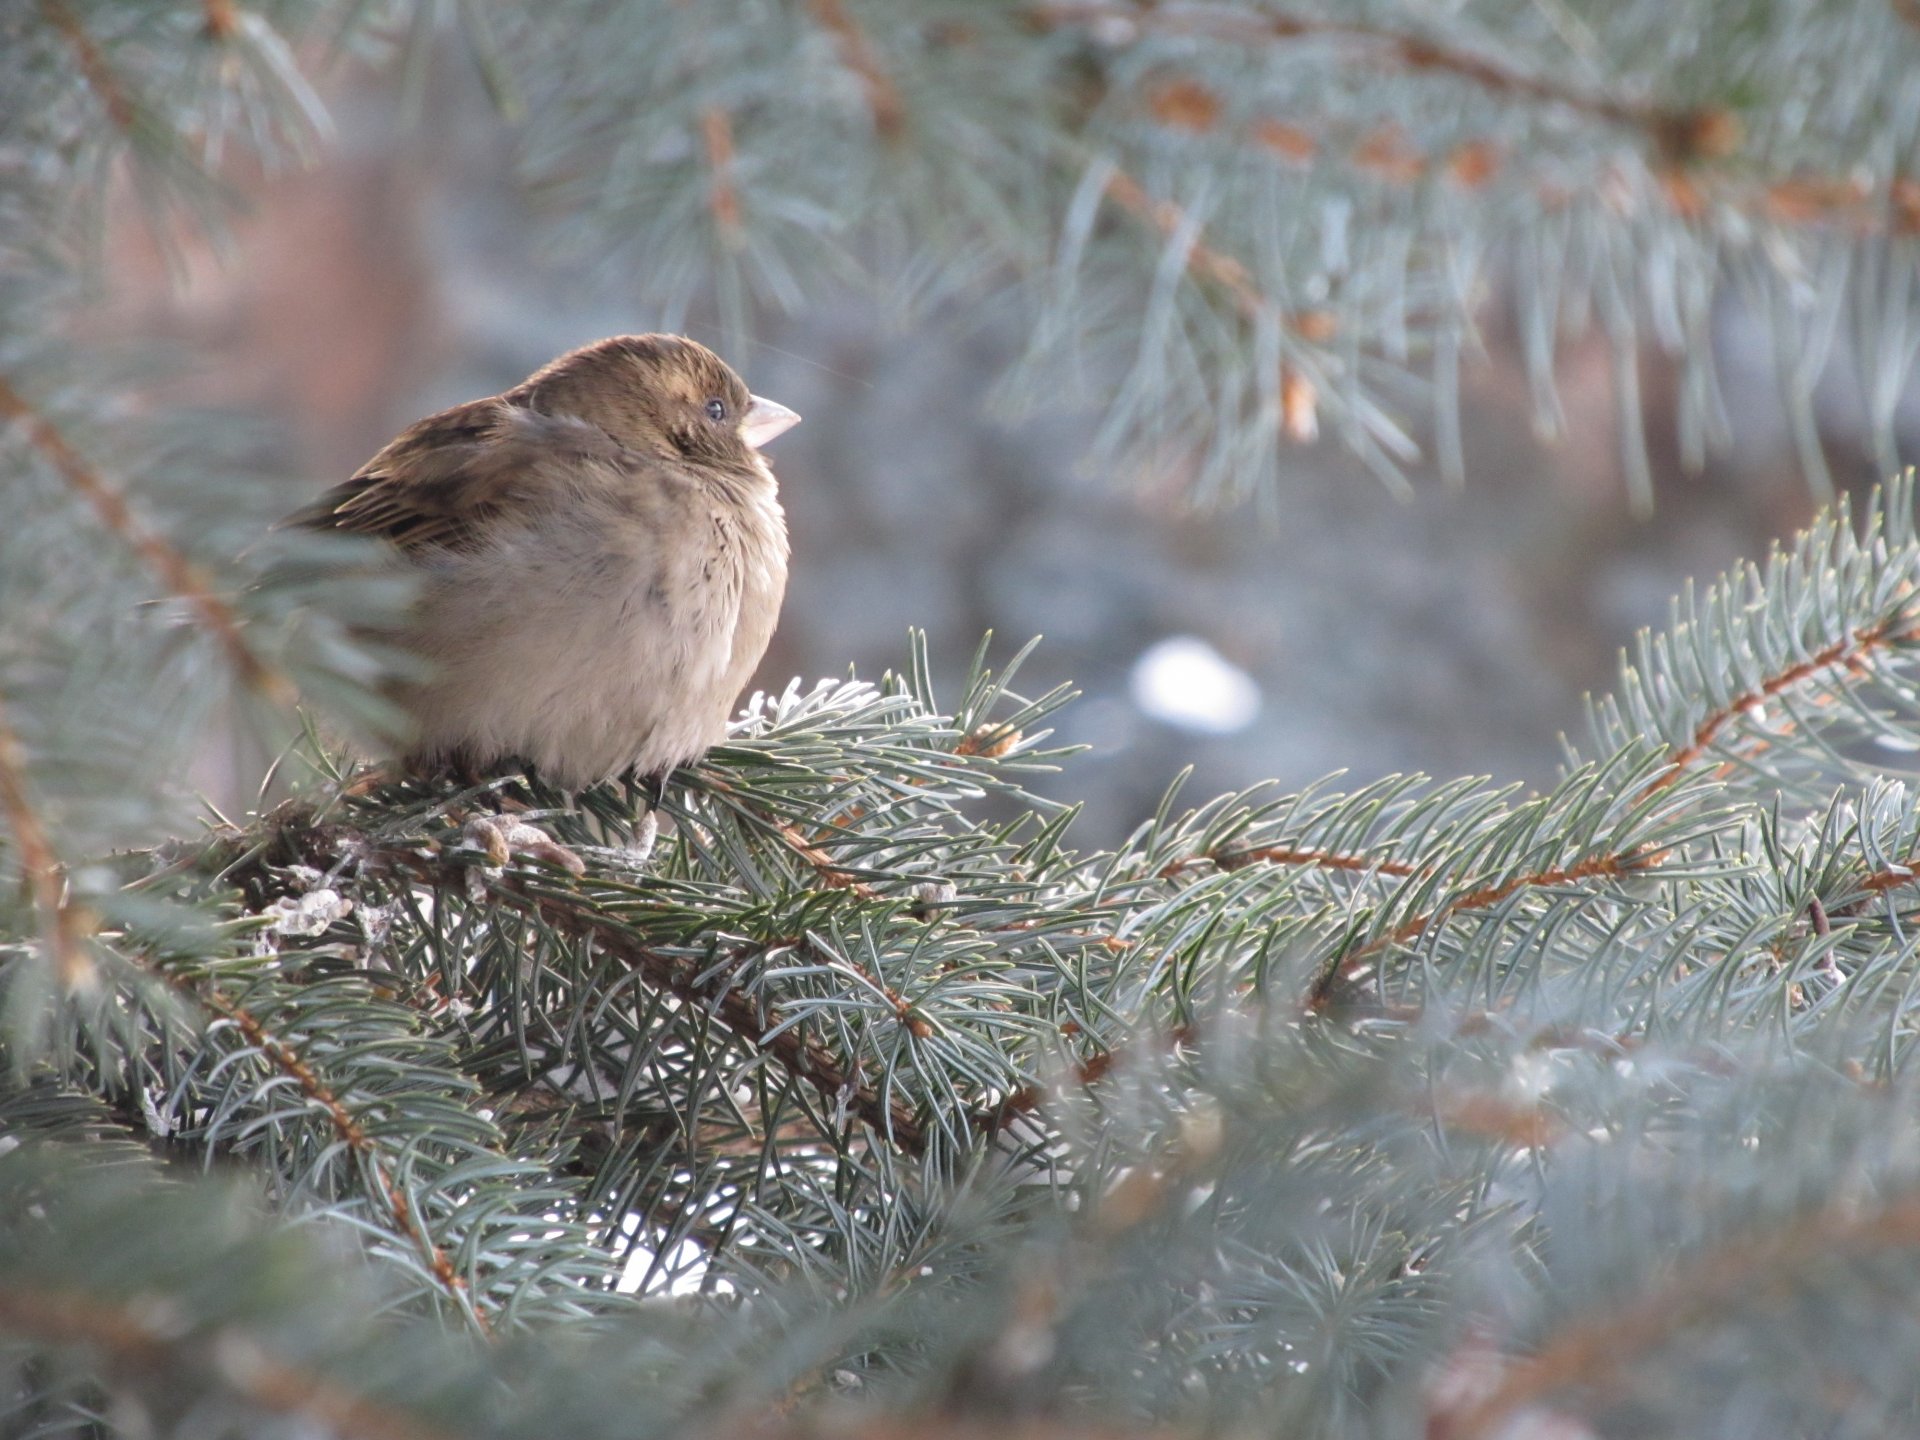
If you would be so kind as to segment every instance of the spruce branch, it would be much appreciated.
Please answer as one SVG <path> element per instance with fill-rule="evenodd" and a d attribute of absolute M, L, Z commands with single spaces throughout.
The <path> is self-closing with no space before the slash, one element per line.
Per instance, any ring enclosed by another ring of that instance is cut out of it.
<path fill-rule="evenodd" d="M 723 246 L 736 250 L 743 242 L 740 196 L 733 175 L 735 153 L 731 121 L 728 111 L 720 105 L 710 105 L 701 112 L 701 128 L 706 160 L 711 174 L 708 205 Z"/>
<path fill-rule="evenodd" d="M 354 1392 L 332 1379 L 276 1360 L 235 1331 L 212 1339 L 198 1333 L 182 1337 L 148 1301 L 137 1299 L 121 1305 L 106 1304 L 86 1293 L 67 1293 L 0 1284 L 0 1329 L 40 1347 L 83 1346 L 120 1367 L 155 1376 L 207 1373 L 217 1377 L 218 1386 L 263 1413 L 305 1421 L 345 1440 L 455 1440 L 450 1433 Z"/>
<path fill-rule="evenodd" d="M 1338 986 L 1350 982 L 1383 952 L 1419 939 L 1433 927 L 1460 916 L 1494 908 L 1522 890 L 1576 888 L 1591 880 L 1616 881 L 1658 872 L 1666 852 L 1637 845 L 1629 850 L 1592 855 L 1561 865 L 1505 877 L 1453 897 L 1402 921 L 1385 933 L 1335 955 L 1308 992 L 1308 1009 L 1319 1009 L 1328 1003 Z"/>
<path fill-rule="evenodd" d="M 1379 24 L 1277 12 L 1263 7 L 1140 5 L 1060 0 L 1035 6 L 1035 20 L 1045 28 L 1099 28 L 1104 43 L 1128 42 L 1148 34 L 1198 38 L 1235 46 L 1254 46 L 1303 40 L 1331 40 L 1356 45 L 1372 63 L 1391 65 L 1411 74 L 1435 72 L 1469 83 L 1499 98 L 1516 98 L 1566 109 L 1612 125 L 1639 131 L 1665 152 L 1681 158 L 1694 153 L 1725 154 L 1738 147 L 1738 131 L 1724 114 L 1672 109 L 1589 92 L 1539 75 L 1525 74 L 1493 59 L 1419 34 Z"/>
<path fill-rule="evenodd" d="M 1672 753 L 1669 768 L 1649 784 L 1652 790 L 1672 784 L 1710 752 L 1721 732 L 1743 715 L 1762 710 L 1767 703 L 1838 666 L 1861 676 L 1870 673 L 1872 655 L 1880 649 L 1920 642 L 1920 617 L 1882 620 L 1841 638 L 1812 655 L 1777 672 L 1709 714 L 1697 724 L 1689 741 Z M 1775 743 L 1771 737 L 1748 742 L 1757 749 Z M 1731 760 L 1722 767 L 1722 774 L 1733 769 Z"/>
<path fill-rule="evenodd" d="M 205 33 L 209 39 L 218 42 L 230 39 L 238 32 L 242 24 L 242 14 L 238 0 L 202 0 Z"/>
<path fill-rule="evenodd" d="M 509 907 L 524 915 L 536 915 L 573 939 L 591 940 L 602 952 L 632 968 L 656 986 L 690 1004 L 707 1007 L 744 1043 L 779 1060 L 788 1070 L 814 1088 L 830 1108 L 843 1104 L 881 1135 L 910 1154 L 918 1154 L 926 1144 L 923 1126 L 903 1100 L 886 1101 L 875 1087 L 800 1028 L 771 1023 L 749 996 L 730 987 L 716 995 L 702 980 L 709 969 L 665 952 L 631 946 L 619 925 L 556 890 L 541 886 L 523 890 L 510 886 L 499 892 Z M 727 958 L 736 963 L 753 958 L 753 951 L 740 951 Z"/>
<path fill-rule="evenodd" d="M 0 814 L 5 817 L 34 906 L 57 980 L 68 992 L 90 988 L 97 976 L 85 944 L 90 928 L 84 911 L 68 902 L 65 892 L 65 869 L 31 796 L 26 750 L 9 724 L 5 702 L 0 698 Z"/>
<path fill-rule="evenodd" d="M 1845 747 L 1860 740 L 1901 745 L 1920 721 L 1910 670 L 1920 635 L 1920 613 L 1914 600 L 1920 569 L 1912 560 L 1915 489 L 1911 471 L 1876 493 L 1856 533 L 1850 507 L 1844 500 L 1761 568 L 1745 565 L 1697 595 L 1690 590 L 1677 602 L 1666 634 L 1643 632 L 1613 694 L 1590 706 L 1590 726 L 1599 745 L 1610 747 L 1633 735 L 1660 735 L 1668 745 L 1671 769 L 1651 782 L 1650 793 L 1715 760 L 1715 775 L 1739 783 L 1798 788 L 1811 799 L 1837 776 L 1864 771 Z"/>
<path fill-rule="evenodd" d="M 882 65 L 867 34 L 850 12 L 844 0 L 808 0 L 808 8 L 818 23 L 834 36 L 842 62 L 858 78 L 870 112 L 875 133 L 883 143 L 898 144 L 904 136 L 907 111 L 900 89 Z"/>
<path fill-rule="evenodd" d="M 115 128 L 124 134 L 132 134 L 139 118 L 136 106 L 99 47 L 66 0 L 40 0 L 40 13 L 71 47 L 79 71 Z"/>
<path fill-rule="evenodd" d="M 420 1217 L 395 1178 L 377 1142 L 344 1102 L 291 1045 L 273 1035 L 257 1017 L 209 984 L 185 988 L 188 994 L 213 1014 L 234 1024 L 250 1046 L 273 1066 L 295 1082 L 304 1098 L 322 1111 L 339 1139 L 371 1173 L 372 1187 L 397 1232 L 419 1250 L 433 1278 L 483 1335 L 492 1334 L 488 1314 L 454 1267 L 443 1247 L 422 1228 Z"/>
<path fill-rule="evenodd" d="M 256 653 L 248 638 L 243 620 L 229 602 L 215 592 L 203 572 L 165 536 L 139 521 L 121 492 L 92 467 L 54 423 L 28 402 L 8 378 L 0 374 L 0 418 L 20 425 L 30 443 L 41 452 L 64 482 L 87 504 L 101 525 L 141 558 L 171 595 L 182 600 L 219 645 L 240 681 L 277 704 L 291 704 L 295 695 L 291 684 Z"/>
<path fill-rule="evenodd" d="M 1441 1433 L 1464 1440 L 1498 1434 L 1514 1414 L 1560 1393 L 1608 1386 L 1640 1358 L 1692 1328 L 1745 1316 L 1757 1298 L 1785 1295 L 1834 1266 L 1865 1262 L 1920 1246 L 1920 1193 L 1895 1193 L 1864 1209 L 1850 1199 L 1726 1237 L 1700 1254 L 1686 1257 L 1671 1273 L 1624 1304 L 1570 1317 L 1531 1353 L 1510 1363 L 1490 1392 L 1457 1415 L 1445 1416 Z"/>

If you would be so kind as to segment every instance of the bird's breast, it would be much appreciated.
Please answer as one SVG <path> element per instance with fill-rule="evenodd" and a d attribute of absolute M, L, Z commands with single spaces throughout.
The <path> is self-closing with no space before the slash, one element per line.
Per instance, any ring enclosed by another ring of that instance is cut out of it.
<path fill-rule="evenodd" d="M 770 640 L 785 586 L 787 547 L 783 514 L 770 487 L 742 502 L 693 487 L 652 494 L 645 515 L 619 506 L 584 504 L 553 512 L 478 553 L 443 556 L 422 608 L 415 638 L 436 674 L 408 696 L 428 750 L 528 758 L 562 785 L 581 786 L 628 768 L 651 774 L 696 757 L 724 735 L 727 717 Z"/>

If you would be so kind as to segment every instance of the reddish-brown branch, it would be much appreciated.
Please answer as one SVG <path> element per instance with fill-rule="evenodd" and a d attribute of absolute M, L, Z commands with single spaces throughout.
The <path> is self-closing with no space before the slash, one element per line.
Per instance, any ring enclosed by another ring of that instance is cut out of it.
<path fill-rule="evenodd" d="M 705 154 L 709 172 L 708 206 L 721 241 L 727 248 L 736 249 L 741 245 L 741 206 L 733 175 L 735 151 L 731 121 L 728 111 L 719 106 L 707 106 L 701 113 L 701 125 Z"/>
<path fill-rule="evenodd" d="M 667 954 L 638 943 L 614 921 L 581 904 L 576 904 L 548 895 L 533 895 L 507 883 L 494 886 L 493 892 L 504 904 L 527 915 L 538 914 L 552 929 L 577 939 L 590 939 L 601 952 L 630 966 L 656 987 L 716 1015 L 746 1046 L 771 1056 L 811 1086 L 832 1108 L 844 1103 L 855 1114 L 909 1152 L 918 1153 L 925 1147 L 925 1133 L 918 1119 L 903 1101 L 886 1102 L 856 1071 L 798 1025 L 774 1034 L 754 999 L 730 987 L 718 994 L 697 982 L 707 962 Z"/>
<path fill-rule="evenodd" d="M 182 1333 L 170 1318 L 172 1310 L 145 1298 L 131 1306 L 116 1305 L 90 1295 L 14 1285 L 0 1289 L 0 1329 L 33 1343 L 87 1346 L 107 1354 L 121 1367 L 173 1377 L 192 1365 L 192 1354 L 204 1348 L 206 1336 L 190 1330 Z M 226 1352 L 217 1370 L 219 1381 L 250 1402 L 272 1412 L 316 1422 L 328 1433 L 357 1440 L 451 1440 L 446 1433 L 345 1389 L 328 1377 L 282 1363 L 250 1348 Z"/>
<path fill-rule="evenodd" d="M 1671 143 L 1652 160 L 1653 194 L 1684 221 L 1705 222 L 1716 207 L 1782 226 L 1831 228 L 1858 237 L 1920 234 L 1920 179 L 1894 175 L 1883 194 L 1866 178 L 1802 172 L 1771 180 L 1713 169 L 1707 162 L 1731 152 L 1738 144 L 1737 124 L 1725 112 L 1709 111 L 1698 116 L 1683 140 Z M 1421 150 L 1395 124 L 1378 125 L 1345 142 L 1320 136 L 1297 123 L 1266 116 L 1248 124 L 1238 138 L 1293 166 L 1306 166 L 1322 155 L 1337 155 L 1355 171 L 1377 182 L 1405 187 L 1439 175 L 1466 191 L 1482 188 L 1509 165 L 1506 147 L 1486 139 L 1453 143 L 1444 153 Z M 1201 134 L 1215 128 L 1226 109 L 1217 95 L 1196 81 L 1176 76 L 1149 88 L 1144 97 L 1147 110 L 1160 125 Z M 1637 193 L 1611 163 L 1602 169 L 1594 189 L 1611 208 L 1626 213 Z M 1540 205 L 1548 211 L 1564 207 L 1570 197 L 1563 180 L 1536 185 Z"/>
<path fill-rule="evenodd" d="M 1254 323 L 1269 319 L 1283 323 L 1288 330 L 1310 343 L 1325 344 L 1338 332 L 1338 319 L 1328 310 L 1312 310 L 1285 317 L 1257 285 L 1243 263 L 1207 243 L 1199 226 L 1194 225 L 1186 211 L 1171 200 L 1155 199 L 1125 171 L 1115 170 L 1106 183 L 1106 195 L 1124 210 L 1171 241 L 1187 233 L 1186 268 L 1190 274 L 1223 290 L 1244 320 Z M 1300 414 L 1311 402 L 1296 393 L 1295 415 L 1288 420 L 1294 432 L 1306 428 Z"/>
<path fill-rule="evenodd" d="M 88 85 L 99 99 L 115 127 L 123 132 L 132 131 L 136 120 L 135 108 L 96 43 L 64 0 L 42 0 L 41 11 L 46 20 L 65 38 Z"/>
<path fill-rule="evenodd" d="M 1738 153 L 1745 140 L 1735 114 L 1722 108 L 1671 108 L 1623 101 L 1566 87 L 1419 36 L 1361 22 L 1229 10 L 1223 7 L 1166 7 L 1064 0 L 1035 7 L 1036 22 L 1047 28 L 1103 24 L 1110 33 L 1156 33 L 1203 37 L 1242 46 L 1323 37 L 1357 44 L 1374 58 L 1407 70 L 1446 73 L 1495 95 L 1560 107 L 1633 130 L 1649 140 L 1659 191 L 1682 219 L 1702 220 L 1714 205 L 1780 224 L 1835 227 L 1857 235 L 1920 235 L 1920 180 L 1895 174 L 1882 198 L 1860 177 L 1806 173 L 1770 180 L 1713 171 L 1710 162 Z M 1468 141 L 1441 157 L 1421 153 L 1390 125 L 1370 131 L 1347 149 L 1353 167 L 1388 183 L 1411 184 L 1437 169 L 1469 189 L 1485 183 L 1503 164 L 1502 149 L 1488 141 Z M 1197 81 L 1177 75 L 1161 78 L 1146 94 L 1147 109 L 1164 125 L 1196 132 L 1211 130 L 1225 112 L 1218 95 Z M 1246 138 L 1293 163 L 1307 163 L 1324 149 L 1321 141 L 1296 124 L 1270 118 L 1254 122 Z M 1901 18 L 1920 25 L 1918 0 L 1889 0 Z"/>
<path fill-rule="evenodd" d="M 1199 864 L 1210 863 L 1229 871 L 1255 864 L 1330 869 L 1359 873 L 1375 873 L 1401 878 L 1409 878 L 1421 872 L 1421 868 L 1410 863 L 1362 854 L 1282 846 L 1271 846 L 1251 849 L 1189 856 L 1169 863 L 1159 873 L 1162 878 L 1172 878 L 1184 870 Z"/>
<path fill-rule="evenodd" d="M 1309 992 L 1309 1008 L 1323 1007 L 1338 984 L 1351 978 L 1381 952 L 1416 939 L 1434 926 L 1461 914 L 1492 908 L 1524 889 L 1547 888 L 1586 880 L 1644 874 L 1657 868 L 1665 851 L 1641 850 L 1635 852 L 1594 856 L 1571 865 L 1523 874 L 1472 890 L 1405 921 L 1388 932 L 1336 956 L 1323 971 Z"/>
<path fill-rule="evenodd" d="M 1684 1328 L 1710 1319 L 1717 1310 L 1738 1306 L 1750 1311 L 1756 1296 L 1784 1289 L 1809 1270 L 1830 1268 L 1838 1258 L 1892 1246 L 1920 1246 L 1920 1196 L 1907 1196 L 1883 1208 L 1863 1213 L 1850 1201 L 1730 1240 L 1668 1270 L 1666 1278 L 1619 1308 L 1567 1324 L 1531 1356 L 1511 1364 L 1491 1393 L 1457 1416 L 1440 1416 L 1441 1433 L 1453 1440 L 1497 1433 L 1515 1412 L 1571 1388 L 1606 1385 L 1618 1379 L 1622 1370 Z"/>
<path fill-rule="evenodd" d="M 898 86 L 882 66 L 866 34 L 849 12 L 842 0 L 810 0 L 809 7 L 817 22 L 834 36 L 842 63 L 859 79 L 865 95 L 876 133 L 884 141 L 892 143 L 901 139 L 905 132 L 906 108 Z"/>
<path fill-rule="evenodd" d="M 1669 768 L 1648 785 L 1646 793 L 1653 793 L 1670 785 L 1708 752 L 1724 729 L 1740 715 L 1752 711 L 1816 674 L 1838 667 L 1857 668 L 1865 664 L 1865 657 L 1878 648 L 1920 639 L 1920 622 L 1889 619 L 1857 631 L 1778 673 L 1706 716 L 1696 727 L 1688 743 L 1676 749 L 1669 758 Z"/>
<path fill-rule="evenodd" d="M 1251 321 L 1275 314 L 1275 309 L 1240 261 L 1209 246 L 1195 226 L 1185 256 L 1189 272 L 1220 287 L 1231 297 L 1241 314 Z M 1117 169 L 1107 181 L 1106 194 L 1132 215 L 1150 225 L 1171 240 L 1192 224 L 1185 211 L 1172 201 L 1155 199 L 1127 173 Z"/>
<path fill-rule="evenodd" d="M 1252 46 L 1308 39 L 1324 39 L 1353 43 L 1375 60 L 1411 72 L 1444 73 L 1498 96 L 1559 106 L 1604 122 L 1638 130 L 1649 136 L 1667 154 L 1724 153 L 1730 139 L 1737 143 L 1737 131 L 1730 135 L 1723 112 L 1663 108 L 1588 92 L 1514 70 L 1487 57 L 1416 35 L 1369 22 L 1220 7 L 1137 5 L 1095 0 L 1059 0 L 1034 6 L 1035 21 L 1046 28 L 1102 26 L 1105 35 L 1154 33 L 1212 40 L 1231 45 Z"/>
<path fill-rule="evenodd" d="M 999 759 L 1008 754 L 1024 737 L 1021 731 L 1014 726 L 987 722 L 977 726 L 957 742 L 952 753 L 957 756 L 978 756 L 990 759 Z"/>
<path fill-rule="evenodd" d="M 400 1231 L 421 1251 L 437 1281 L 474 1320 L 482 1333 L 491 1333 L 487 1317 L 443 1249 L 426 1232 L 406 1195 L 394 1181 L 377 1144 L 349 1109 L 294 1048 L 276 1037 L 252 1014 L 213 987 L 180 986 L 210 1010 L 232 1022 L 269 1063 L 294 1080 L 304 1095 L 324 1112 L 341 1142 L 367 1165 L 384 1202 Z"/>
<path fill-rule="evenodd" d="M 144 526 L 133 514 L 124 496 L 91 467 L 59 429 L 38 412 L 4 376 L 0 376 L 0 419 L 20 423 L 30 443 L 37 448 L 73 491 L 89 503 L 100 523 L 126 543 L 173 594 L 185 601 L 222 648 L 236 672 L 249 687 L 281 703 L 290 703 L 294 696 L 289 682 L 260 659 L 247 644 L 241 618 L 228 603 L 213 592 L 198 567 L 164 537 Z"/>
<path fill-rule="evenodd" d="M 1046 1097 L 1049 1087 L 1030 1083 L 1013 1092 L 991 1111 L 976 1117 L 975 1128 L 987 1135 L 995 1134 L 1020 1117 L 1034 1111 Z M 1076 1062 L 1068 1078 L 1071 1084 L 1082 1088 L 1095 1083 L 1107 1074 L 1120 1057 L 1119 1052 L 1108 1050 Z M 1164 1041 L 1170 1047 L 1189 1044 L 1199 1037 L 1197 1026 L 1182 1023 L 1165 1033 Z"/>
<path fill-rule="evenodd" d="M 240 19 L 236 0 L 203 0 L 204 31 L 208 38 L 215 41 L 222 41 L 232 36 L 239 28 Z"/>
<path fill-rule="evenodd" d="M 526 889 L 510 874 L 489 888 L 499 906 L 528 918 L 535 917 L 556 932 L 576 941 L 590 941 L 599 952 L 634 969 L 648 984 L 720 1020 L 746 1048 L 772 1057 L 835 1108 L 841 1105 L 908 1152 L 920 1153 L 927 1143 L 924 1128 L 910 1106 L 897 1097 L 888 1101 L 852 1066 L 797 1025 L 771 1034 L 779 1018 L 765 1015 L 757 998 L 702 980 L 709 961 L 664 953 L 636 940 L 616 919 L 598 913 L 588 899 Z M 446 884 L 448 871 L 435 858 L 409 847 L 378 850 L 378 858 L 426 885 Z M 337 863 L 336 840 L 321 832 L 291 824 L 281 833 L 292 846 L 312 860 Z"/>
<path fill-rule="evenodd" d="M 1433 1102 L 1433 1115 L 1447 1129 L 1481 1139 L 1525 1149 L 1541 1148 L 1551 1144 L 1566 1132 L 1559 1119 L 1537 1106 L 1515 1102 L 1486 1091 L 1446 1092 L 1438 1093 Z"/>
<path fill-rule="evenodd" d="M 43 928 L 43 937 L 60 983 L 69 991 L 87 986 L 94 978 L 94 967 L 84 944 L 88 926 L 83 914 L 65 901 L 62 862 L 31 798 L 24 747 L 7 720 L 4 704 L 0 704 L 0 812 L 7 820 L 33 902 Z"/>
<path fill-rule="evenodd" d="M 831 888 L 844 889 L 861 899 L 873 899 L 876 894 L 873 887 L 835 864 L 831 857 L 805 837 L 792 822 L 780 822 L 777 831 L 797 855 L 817 872 L 823 883 Z"/>
<path fill-rule="evenodd" d="M 1873 893 L 1882 893 L 1886 891 L 1920 883 L 1920 874 L 1911 866 L 1896 866 L 1871 873 L 1860 882 L 1860 888 Z"/>
<path fill-rule="evenodd" d="M 1883 235 L 1911 236 L 1920 234 L 1920 180 L 1898 175 L 1889 182 L 1883 200 L 1869 183 L 1856 176 L 1839 178 L 1806 172 L 1775 180 L 1759 181 L 1697 167 L 1670 165 L 1656 173 L 1660 194 L 1671 209 L 1685 221 L 1705 221 L 1715 206 L 1782 226 L 1834 229 L 1861 238 Z M 1550 192 L 1548 201 L 1563 201 L 1565 196 Z"/>

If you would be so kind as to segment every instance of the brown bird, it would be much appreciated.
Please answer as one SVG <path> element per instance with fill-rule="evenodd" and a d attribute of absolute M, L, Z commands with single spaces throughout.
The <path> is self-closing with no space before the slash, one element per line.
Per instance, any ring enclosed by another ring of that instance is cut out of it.
<path fill-rule="evenodd" d="M 549 782 L 573 791 L 627 772 L 655 780 L 715 744 L 775 628 L 787 578 L 788 544 L 776 480 L 758 450 L 801 418 L 786 407 L 752 395 L 733 369 L 705 347 L 682 336 L 651 334 L 606 338 L 563 355 L 501 395 L 468 402 L 418 421 L 352 476 L 287 523 L 383 537 L 418 576 L 421 590 L 399 640 L 424 661 L 422 677 L 397 684 L 394 694 L 414 720 L 410 767 L 482 773 L 507 763 L 529 763 Z"/>

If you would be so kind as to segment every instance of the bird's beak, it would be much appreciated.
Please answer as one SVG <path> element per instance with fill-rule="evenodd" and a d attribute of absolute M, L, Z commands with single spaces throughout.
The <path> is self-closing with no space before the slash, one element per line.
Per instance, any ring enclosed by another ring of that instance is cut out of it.
<path fill-rule="evenodd" d="M 741 422 L 741 432 L 749 447 L 757 450 L 801 421 L 801 417 L 796 412 L 776 402 L 757 396 L 750 396 L 750 403 Z"/>

